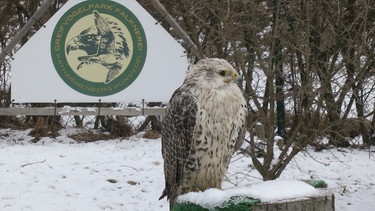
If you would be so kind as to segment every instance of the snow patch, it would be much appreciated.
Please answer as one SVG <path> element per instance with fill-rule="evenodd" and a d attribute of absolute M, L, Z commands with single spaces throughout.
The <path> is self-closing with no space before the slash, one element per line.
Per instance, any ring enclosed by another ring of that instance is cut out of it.
<path fill-rule="evenodd" d="M 34 138 L 28 135 L 32 129 L 22 130 L 0 129 L 0 211 L 29 210 L 58 210 L 62 211 L 79 210 L 101 210 L 168 211 L 168 203 L 166 199 L 158 200 L 164 187 L 163 164 L 160 139 L 152 140 L 144 139 L 141 134 L 124 139 L 117 139 L 87 143 L 77 143 L 68 136 L 82 131 L 75 128 L 66 128 L 59 131 L 60 137 L 45 137 L 35 144 L 29 141 Z M 245 195 L 259 198 L 263 201 L 273 201 L 290 199 L 312 195 L 319 191 L 299 181 L 306 180 L 324 180 L 328 186 L 327 191 L 335 194 L 335 209 L 342 211 L 373 211 L 375 206 L 375 179 L 375 149 L 373 145 L 370 149 L 334 148 L 317 152 L 312 147 L 308 147 L 296 155 L 281 175 L 280 179 L 275 181 L 263 182 L 260 174 L 252 166 L 251 158 L 242 154 L 236 154 L 231 163 L 222 186 L 224 190 L 208 190 L 204 192 L 207 196 L 206 200 L 213 204 L 217 204 L 233 195 Z M 203 202 L 203 198 L 198 195 L 195 200 Z M 107 180 L 118 181 L 113 184 Z M 139 121 L 140 117 L 132 119 Z M 190 193 L 194 196 L 199 193 Z"/>
<path fill-rule="evenodd" d="M 77 112 L 82 112 L 82 109 L 78 107 L 64 106 L 60 112 L 59 113 L 59 114 L 63 114 L 68 113 L 72 111 Z"/>

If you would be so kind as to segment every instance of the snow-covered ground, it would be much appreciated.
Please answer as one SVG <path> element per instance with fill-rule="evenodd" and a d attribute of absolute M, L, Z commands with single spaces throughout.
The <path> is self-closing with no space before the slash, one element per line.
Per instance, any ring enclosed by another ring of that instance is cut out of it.
<path fill-rule="evenodd" d="M 0 210 L 13 211 L 23 210 L 54 211 L 64 210 L 71 211 L 95 210 L 168 211 L 168 202 L 164 199 L 159 201 L 158 199 L 164 187 L 163 168 L 163 162 L 160 151 L 160 139 L 153 140 L 145 139 L 138 135 L 125 140 L 118 139 L 88 143 L 78 143 L 66 136 L 73 131 L 68 129 L 60 131 L 61 136 L 54 138 L 43 138 L 36 143 L 28 142 L 33 138 L 27 135 L 29 131 L 15 131 L 7 129 L 0 129 Z M 297 155 L 284 172 L 278 182 L 298 180 L 321 179 L 327 181 L 329 191 L 335 194 L 336 210 L 370 211 L 375 209 L 375 153 L 367 150 L 351 149 L 334 149 L 315 152 L 312 148 Z M 242 155 L 236 155 L 233 159 L 227 175 L 229 181 L 224 182 L 223 187 L 227 189 L 237 185 L 241 187 L 252 185 L 260 188 L 263 183 L 258 172 L 254 169 L 250 169 L 251 159 Z M 275 191 L 268 190 L 267 195 L 271 197 L 278 194 L 279 185 L 275 185 Z"/>

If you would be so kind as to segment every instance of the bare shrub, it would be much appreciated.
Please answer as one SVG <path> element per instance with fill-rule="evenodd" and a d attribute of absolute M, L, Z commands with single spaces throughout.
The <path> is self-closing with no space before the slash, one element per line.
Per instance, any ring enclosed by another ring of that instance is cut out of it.
<path fill-rule="evenodd" d="M 144 138 L 151 139 L 157 139 L 161 137 L 161 135 L 158 131 L 152 130 L 148 130 L 148 132 L 147 130 L 143 136 Z"/>
<path fill-rule="evenodd" d="M 86 131 L 88 132 L 84 132 L 71 135 L 69 137 L 78 142 L 85 142 L 85 143 L 89 142 L 93 142 L 103 140 L 108 140 L 112 138 L 110 134 L 96 133 L 92 133 L 94 132 Z"/>
<path fill-rule="evenodd" d="M 30 127 L 24 122 L 18 118 L 14 116 L 0 116 L 0 127 L 2 128 L 19 129 L 25 129 Z"/>
<path fill-rule="evenodd" d="M 115 118 L 111 117 L 106 117 L 104 122 L 106 123 L 103 125 L 102 125 L 104 129 L 110 133 L 113 138 L 122 137 L 128 137 L 132 135 L 133 134 L 132 132 L 133 128 L 132 127 L 129 123 L 125 117 L 121 116 L 116 116 Z"/>
<path fill-rule="evenodd" d="M 37 138 L 41 137 L 50 136 L 54 137 L 58 136 L 58 129 L 59 131 L 62 127 L 59 121 L 59 118 L 61 117 L 51 117 L 39 116 L 36 121 L 33 127 L 33 130 L 28 134 Z"/>

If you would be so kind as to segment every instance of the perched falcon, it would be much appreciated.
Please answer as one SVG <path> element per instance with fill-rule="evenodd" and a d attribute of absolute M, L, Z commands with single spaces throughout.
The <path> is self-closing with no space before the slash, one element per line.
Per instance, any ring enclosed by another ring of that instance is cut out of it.
<path fill-rule="evenodd" d="M 208 58 L 198 61 L 187 74 L 184 83 L 173 93 L 166 110 L 166 114 L 163 121 L 162 140 L 162 155 L 164 160 L 165 188 L 160 199 L 166 196 L 170 202 L 171 211 L 176 197 L 182 194 L 193 191 L 203 191 L 209 188 L 221 188 L 221 184 L 233 153 L 242 145 L 244 139 L 245 127 L 245 121 L 247 113 L 247 104 L 240 89 L 235 82 L 238 76 L 236 71 L 226 60 L 215 58 Z"/>

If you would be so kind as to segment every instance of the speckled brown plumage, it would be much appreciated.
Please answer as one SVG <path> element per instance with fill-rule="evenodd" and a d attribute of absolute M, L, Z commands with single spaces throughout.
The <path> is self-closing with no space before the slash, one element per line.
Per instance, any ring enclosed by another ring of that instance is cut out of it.
<path fill-rule="evenodd" d="M 163 122 L 162 139 L 162 153 L 164 160 L 165 188 L 160 199 L 166 196 L 170 202 L 171 211 L 176 197 L 182 194 L 193 191 L 203 191 L 209 188 L 221 188 L 222 181 L 229 164 L 232 155 L 235 151 L 242 143 L 244 139 L 245 123 L 247 112 L 246 102 L 239 87 L 234 82 L 237 77 L 237 73 L 229 63 L 222 59 L 211 58 L 207 59 L 203 59 L 193 66 L 186 76 L 184 83 L 173 94 L 169 102 Z"/>

